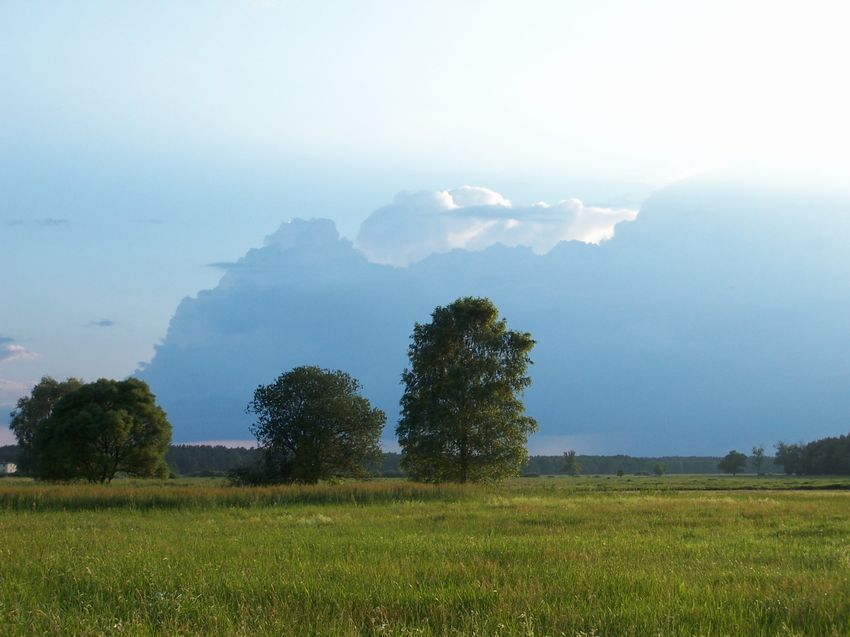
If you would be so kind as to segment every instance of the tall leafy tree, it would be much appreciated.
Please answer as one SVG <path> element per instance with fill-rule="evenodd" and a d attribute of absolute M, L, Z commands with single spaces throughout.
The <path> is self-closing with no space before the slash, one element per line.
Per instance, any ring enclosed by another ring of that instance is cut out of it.
<path fill-rule="evenodd" d="M 9 427 L 16 437 L 17 443 L 21 450 L 18 460 L 18 464 L 23 471 L 34 471 L 36 459 L 32 451 L 32 443 L 37 430 L 44 426 L 60 399 L 84 385 L 83 381 L 76 378 L 69 378 L 64 381 L 58 381 L 49 376 L 44 376 L 33 388 L 29 396 L 22 397 L 17 401 L 16 408 L 10 415 L 11 419 Z"/>
<path fill-rule="evenodd" d="M 409 349 L 410 368 L 404 371 L 402 377 L 405 389 L 401 403 L 401 418 L 396 430 L 403 455 L 401 465 L 412 479 L 435 482 L 449 481 L 460 482 L 494 480 L 517 474 L 527 458 L 527 438 L 537 427 L 536 421 L 525 415 L 521 394 L 531 383 L 527 371 L 534 342 L 529 333 L 508 330 L 505 320 L 499 318 L 498 310 L 488 298 L 464 297 L 447 306 L 435 308 L 430 323 L 415 325 Z"/>
<path fill-rule="evenodd" d="M 380 437 L 386 418 L 381 410 L 372 408 L 368 400 L 361 395 L 359 382 L 341 370 L 332 371 L 313 366 L 302 366 L 280 375 L 273 384 L 258 387 L 246 411 L 256 415 L 256 423 L 251 427 L 262 451 L 262 464 L 258 471 L 243 473 L 243 477 L 260 481 L 314 483 L 322 479 L 346 476 L 364 477 L 368 474 L 366 464 L 380 460 Z"/>
<path fill-rule="evenodd" d="M 37 429 L 32 441 L 32 450 L 37 459 L 36 473 L 40 478 L 65 480 L 82 478 L 92 482 L 110 482 L 119 471 L 139 477 L 166 477 L 168 473 L 165 457 L 171 441 L 171 426 L 147 385 L 141 380 L 132 378 L 122 381 L 103 379 L 82 386 L 59 399 L 45 424 Z"/>

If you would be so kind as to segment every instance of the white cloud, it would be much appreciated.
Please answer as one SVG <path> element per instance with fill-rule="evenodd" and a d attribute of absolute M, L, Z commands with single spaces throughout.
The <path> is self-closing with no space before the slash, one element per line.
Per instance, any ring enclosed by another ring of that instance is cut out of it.
<path fill-rule="evenodd" d="M 0 345 L 0 362 L 8 362 L 16 360 L 31 360 L 37 358 L 38 354 L 30 351 L 20 345 L 12 343 L 8 343 Z"/>
<path fill-rule="evenodd" d="M 400 193 L 390 205 L 378 209 L 363 222 L 355 245 L 373 262 L 402 266 L 418 261 L 434 253 L 446 252 L 454 249 L 481 250 L 498 243 L 510 246 L 527 246 L 540 255 L 546 253 L 560 242 L 573 240 L 596 244 L 611 238 L 617 223 L 636 219 L 636 210 L 587 206 L 577 199 L 565 200 L 554 204 L 538 203 L 528 206 L 516 206 L 495 191 L 482 187 L 465 186 L 457 189 L 432 192 Z"/>

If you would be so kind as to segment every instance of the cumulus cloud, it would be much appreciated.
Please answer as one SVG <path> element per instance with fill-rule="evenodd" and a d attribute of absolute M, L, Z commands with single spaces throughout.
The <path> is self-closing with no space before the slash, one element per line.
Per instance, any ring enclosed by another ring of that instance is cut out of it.
<path fill-rule="evenodd" d="M 18 344 L 0 341 L 0 362 L 8 362 L 16 360 L 31 360 L 37 358 L 38 354 L 30 351 Z"/>
<path fill-rule="evenodd" d="M 402 266 L 418 261 L 434 253 L 446 252 L 454 249 L 481 250 L 498 243 L 510 246 L 525 246 L 540 254 L 545 254 L 560 242 L 573 240 L 596 244 L 611 238 L 618 222 L 635 220 L 637 210 L 587 206 L 577 199 L 570 199 L 551 204 L 542 202 L 527 206 L 517 206 L 495 191 L 482 187 L 465 186 L 457 189 L 431 192 L 400 193 L 390 205 L 378 209 L 363 222 L 355 245 L 373 262 Z"/>

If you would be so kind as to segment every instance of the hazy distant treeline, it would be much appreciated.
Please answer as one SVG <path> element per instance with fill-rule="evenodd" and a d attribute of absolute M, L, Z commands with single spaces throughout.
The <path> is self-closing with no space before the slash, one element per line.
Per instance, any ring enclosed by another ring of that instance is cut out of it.
<path fill-rule="evenodd" d="M 721 473 L 717 466 L 722 458 L 701 456 L 683 457 L 633 457 L 624 455 L 606 456 L 580 455 L 578 459 L 583 475 L 612 475 L 622 470 L 625 474 L 653 473 L 657 464 L 663 464 L 667 474 L 708 474 Z M 174 474 L 182 476 L 197 476 L 226 474 L 236 468 L 255 462 L 257 449 L 236 448 L 202 445 L 174 445 L 166 455 L 166 459 Z M 563 456 L 541 456 L 531 456 L 521 472 L 525 475 L 557 475 L 565 473 L 565 462 Z M 376 476 L 399 477 L 405 475 L 400 468 L 401 454 L 389 452 L 383 454 L 380 464 L 370 468 Z M 782 472 L 782 467 L 773 464 L 773 458 L 767 458 L 763 470 L 767 472 Z M 756 472 L 749 464 L 746 471 Z"/>
<path fill-rule="evenodd" d="M 174 474 L 182 476 L 200 476 L 225 474 L 239 467 L 256 463 L 258 456 L 258 450 L 239 447 L 231 448 L 222 446 L 200 445 L 172 445 L 170 449 L 166 454 L 166 461 Z"/>
<path fill-rule="evenodd" d="M 612 475 L 620 471 L 626 474 L 651 474 L 660 463 L 668 474 L 708 474 L 721 473 L 717 466 L 722 458 L 701 456 L 683 457 L 634 457 L 623 455 L 605 456 L 579 455 L 577 459 L 581 468 L 581 475 Z M 179 476 L 212 476 L 225 475 L 236 468 L 255 462 L 258 451 L 254 449 L 206 445 L 173 445 L 165 456 L 172 474 Z M 522 476 L 566 474 L 564 456 L 539 456 L 531 456 L 521 472 Z M 405 474 L 400 468 L 400 453 L 384 453 L 380 464 L 371 468 L 374 475 L 386 477 L 401 477 Z M 19 454 L 18 446 L 0 446 L 0 460 L 15 462 Z M 782 473 L 782 467 L 773 464 L 773 458 L 767 458 L 764 471 Z M 755 472 L 752 467 L 748 466 L 747 471 Z"/>
<path fill-rule="evenodd" d="M 662 466 L 665 474 L 711 474 L 722 473 L 718 466 L 721 458 L 705 456 L 634 457 L 626 455 L 603 456 L 579 455 L 577 459 L 581 475 L 611 475 L 621 471 L 625 474 L 653 474 L 658 465 Z M 523 469 L 523 474 L 552 475 L 566 473 L 564 456 L 532 456 Z M 763 469 L 766 473 L 781 472 L 781 467 L 774 466 L 772 458 L 766 458 Z M 755 473 L 755 469 L 749 463 L 745 471 Z"/>
<path fill-rule="evenodd" d="M 767 457 L 761 471 L 768 473 L 797 473 L 803 475 L 850 475 L 850 435 L 831 438 L 827 438 L 800 445 L 785 445 L 786 455 L 777 458 Z M 654 473 L 657 465 L 662 465 L 666 474 L 711 474 L 722 473 L 718 467 L 721 457 L 696 456 L 634 457 L 626 455 L 599 456 L 595 455 L 578 455 L 577 459 L 581 475 L 614 475 L 620 471 L 629 475 Z M 258 450 L 207 445 L 173 445 L 166 455 L 166 460 L 173 474 L 179 476 L 212 476 L 225 475 L 238 467 L 254 463 Z M 531 456 L 520 472 L 523 476 L 567 474 L 564 456 Z M 383 453 L 380 464 L 370 468 L 375 476 L 400 477 L 404 475 L 399 466 L 401 457 L 400 453 Z M 0 461 L 16 462 L 20 452 L 18 446 L 0 446 Z M 744 472 L 756 473 L 750 458 Z"/>

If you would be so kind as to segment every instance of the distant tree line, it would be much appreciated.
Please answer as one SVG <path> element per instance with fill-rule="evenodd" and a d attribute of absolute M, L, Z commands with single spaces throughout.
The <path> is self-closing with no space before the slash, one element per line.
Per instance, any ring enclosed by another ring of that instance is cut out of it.
<path fill-rule="evenodd" d="M 189 477 L 202 477 L 225 476 L 236 468 L 255 462 L 259 452 L 256 448 L 249 448 L 239 447 L 233 448 L 216 445 L 189 445 L 179 444 L 171 446 L 165 454 L 165 459 L 169 472 L 172 476 Z M 21 448 L 17 445 L 0 446 L 0 461 L 19 463 L 23 453 Z M 25 468 L 18 471 L 22 475 L 32 475 L 31 471 Z"/>
<path fill-rule="evenodd" d="M 575 458 L 579 465 L 581 475 L 614 475 L 621 471 L 625 474 L 634 475 L 658 473 L 656 465 L 662 465 L 664 469 L 663 473 L 672 474 L 716 474 L 722 471 L 717 467 L 722 458 L 709 456 L 680 456 L 638 457 L 626 455 L 586 455 L 578 454 Z M 563 455 L 557 456 L 536 455 L 531 457 L 523 467 L 522 474 L 554 475 L 572 473 L 565 469 L 565 459 Z M 782 471 L 779 467 L 773 468 L 769 458 L 765 465 L 766 471 Z"/>
<path fill-rule="evenodd" d="M 746 464 L 741 471 L 745 473 L 783 473 L 805 475 L 850 475 L 850 435 L 817 440 L 807 444 L 781 444 L 775 457 L 765 456 L 761 468 L 757 468 L 752 457 L 748 457 Z M 719 467 L 723 457 L 705 456 L 682 456 L 638 457 L 626 455 L 589 455 L 577 454 L 576 458 L 582 475 L 648 475 L 657 474 L 656 465 L 663 465 L 666 474 L 719 474 L 723 472 Z M 261 452 L 256 448 L 180 444 L 171 446 L 164 457 L 172 475 L 186 477 L 225 476 L 236 469 L 256 462 Z M 565 463 L 564 455 L 534 455 L 522 467 L 520 475 L 527 476 L 566 475 L 570 473 Z M 383 452 L 379 461 L 366 463 L 364 467 L 367 473 L 375 477 L 407 477 L 401 466 L 401 454 L 396 452 Z M 0 446 L 0 461 L 19 462 L 21 451 L 17 445 Z"/>
<path fill-rule="evenodd" d="M 639 457 L 624 455 L 580 455 L 576 455 L 581 475 L 615 475 L 621 471 L 626 475 L 654 475 L 657 463 L 664 465 L 666 474 L 721 474 L 718 464 L 723 458 L 707 456 L 685 456 Z M 179 444 L 170 447 L 165 456 L 171 474 L 183 477 L 225 476 L 237 468 L 255 463 L 261 452 L 256 448 Z M 563 455 L 536 455 L 530 457 L 521 470 L 521 476 L 568 475 Z M 402 454 L 395 452 L 383 452 L 378 462 L 364 465 L 368 473 L 375 477 L 407 477 L 400 465 Z M 0 446 L 0 460 L 17 462 L 20 455 L 20 448 L 14 445 Z M 782 472 L 783 466 L 773 463 L 774 458 L 766 457 L 763 470 L 768 473 Z M 744 471 L 755 474 L 755 468 L 750 461 Z"/>
<path fill-rule="evenodd" d="M 259 455 L 259 450 L 255 448 L 246 448 L 242 447 L 230 448 L 218 445 L 172 445 L 164 457 L 172 474 L 189 477 L 198 477 L 221 476 L 226 475 L 239 467 L 255 463 Z"/>
<path fill-rule="evenodd" d="M 793 444 L 779 443 L 776 447 L 776 464 L 781 466 L 786 474 L 807 475 L 850 475 L 850 434 L 836 437 L 828 437 L 810 442 L 806 444 Z"/>

